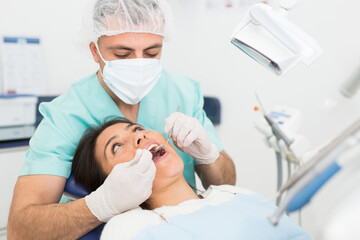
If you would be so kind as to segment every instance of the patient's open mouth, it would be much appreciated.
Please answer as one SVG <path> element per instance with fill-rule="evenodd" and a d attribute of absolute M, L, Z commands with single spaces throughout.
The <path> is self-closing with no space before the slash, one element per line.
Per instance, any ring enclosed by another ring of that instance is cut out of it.
<path fill-rule="evenodd" d="M 159 145 L 157 144 L 151 144 L 147 149 L 152 153 L 153 157 L 153 161 L 155 162 L 162 158 L 166 153 L 167 153 L 165 149 L 161 148 L 157 150 L 156 150 Z"/>

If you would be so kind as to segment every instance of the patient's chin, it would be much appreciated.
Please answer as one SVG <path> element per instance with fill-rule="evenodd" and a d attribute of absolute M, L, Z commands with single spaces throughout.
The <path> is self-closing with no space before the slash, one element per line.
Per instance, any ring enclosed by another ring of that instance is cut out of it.
<path fill-rule="evenodd" d="M 155 178 L 153 182 L 153 191 L 156 190 L 169 186 L 174 183 L 182 177 L 183 177 L 183 173 L 184 165 L 181 159 L 180 160 L 176 159 L 172 159 L 168 161 L 164 160 L 155 165 L 156 167 L 156 173 Z"/>

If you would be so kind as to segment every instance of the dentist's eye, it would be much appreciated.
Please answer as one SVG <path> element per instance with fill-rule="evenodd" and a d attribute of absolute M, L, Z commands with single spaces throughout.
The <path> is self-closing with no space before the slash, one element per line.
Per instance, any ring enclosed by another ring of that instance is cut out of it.
<path fill-rule="evenodd" d="M 121 145 L 122 144 L 115 144 L 112 149 L 113 150 L 113 154 L 114 153 L 118 150 Z"/>
<path fill-rule="evenodd" d="M 115 54 L 116 57 L 121 59 L 125 59 L 125 58 L 129 57 L 129 54 L 123 55 L 121 55 Z"/>
<path fill-rule="evenodd" d="M 158 54 L 159 53 L 154 54 L 146 53 L 146 56 L 150 58 L 155 58 Z"/>

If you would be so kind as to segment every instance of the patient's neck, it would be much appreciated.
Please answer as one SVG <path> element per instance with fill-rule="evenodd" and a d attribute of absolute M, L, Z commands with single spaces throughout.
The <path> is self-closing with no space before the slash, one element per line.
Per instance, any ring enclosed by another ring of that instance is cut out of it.
<path fill-rule="evenodd" d="M 151 196 L 148 200 L 147 203 L 150 210 L 160 207 L 165 206 L 174 206 L 179 204 L 185 201 L 193 199 L 199 199 L 198 197 L 186 181 L 184 177 L 180 177 L 178 181 L 162 190 L 157 192 L 153 192 Z"/>

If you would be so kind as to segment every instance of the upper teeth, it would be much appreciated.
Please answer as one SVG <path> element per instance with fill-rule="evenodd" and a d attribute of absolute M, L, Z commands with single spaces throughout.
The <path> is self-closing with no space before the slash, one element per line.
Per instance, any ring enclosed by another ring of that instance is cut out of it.
<path fill-rule="evenodd" d="M 152 144 L 146 149 L 150 151 L 152 148 L 160 146 L 157 144 Z"/>

